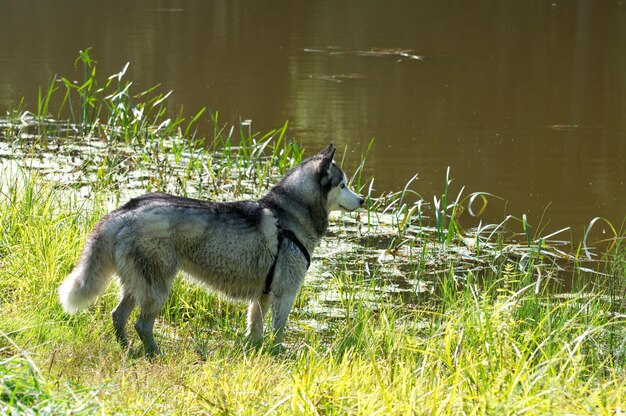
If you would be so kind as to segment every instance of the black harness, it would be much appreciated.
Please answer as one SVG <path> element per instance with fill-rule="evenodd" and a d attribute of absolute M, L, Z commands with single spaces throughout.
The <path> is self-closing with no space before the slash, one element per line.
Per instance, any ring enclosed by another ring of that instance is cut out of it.
<path fill-rule="evenodd" d="M 278 231 L 278 239 L 277 252 L 274 258 L 274 260 L 267 275 L 266 280 L 265 288 L 262 294 L 269 294 L 271 290 L 271 285 L 273 281 L 274 277 L 276 264 L 279 256 L 281 246 L 284 239 L 286 238 L 292 241 L 300 250 L 302 254 L 305 258 L 307 262 L 307 269 L 309 268 L 311 261 L 310 255 L 307 249 L 291 230 L 279 228 Z"/>

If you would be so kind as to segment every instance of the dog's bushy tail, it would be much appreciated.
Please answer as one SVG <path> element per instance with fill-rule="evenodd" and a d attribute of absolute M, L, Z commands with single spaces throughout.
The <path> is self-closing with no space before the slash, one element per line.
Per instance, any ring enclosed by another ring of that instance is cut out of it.
<path fill-rule="evenodd" d="M 62 307 L 67 313 L 74 314 L 90 306 L 106 289 L 114 271 L 114 265 L 112 248 L 107 245 L 106 239 L 101 232 L 105 225 L 100 222 L 88 238 L 86 245 L 77 264 L 61 285 L 59 289 L 59 296 Z"/>

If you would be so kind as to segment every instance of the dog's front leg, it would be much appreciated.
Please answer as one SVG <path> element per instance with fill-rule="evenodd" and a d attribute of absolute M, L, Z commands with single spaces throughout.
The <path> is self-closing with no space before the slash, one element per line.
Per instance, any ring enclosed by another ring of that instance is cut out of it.
<path fill-rule="evenodd" d="M 249 342 L 255 345 L 261 344 L 263 336 L 264 316 L 265 318 L 266 313 L 269 308 L 271 300 L 271 295 L 267 294 L 262 294 L 260 298 L 251 301 L 248 309 L 247 326 L 247 330 L 246 334 Z"/>
<path fill-rule="evenodd" d="M 272 323 L 274 334 L 274 343 L 278 345 L 281 341 L 287 320 L 294 303 L 296 295 L 295 291 L 294 293 L 284 293 L 279 296 L 275 296 L 272 303 Z"/>

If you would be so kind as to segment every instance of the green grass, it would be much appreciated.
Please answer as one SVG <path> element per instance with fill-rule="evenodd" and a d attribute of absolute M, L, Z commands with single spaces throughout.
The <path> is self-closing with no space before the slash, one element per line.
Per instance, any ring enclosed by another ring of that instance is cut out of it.
<path fill-rule="evenodd" d="M 481 200 L 484 209 L 489 194 L 452 192 L 449 171 L 442 192 L 430 206 L 409 186 L 379 198 L 371 194 L 372 184 L 360 177 L 364 161 L 353 172 L 358 186 L 368 197 L 367 209 L 358 214 L 334 216 L 327 243 L 320 247 L 287 326 L 284 352 L 248 348 L 244 342 L 245 306 L 224 302 L 218 297 L 179 279 L 154 330 L 165 355 L 152 360 L 144 358 L 138 337 L 131 330 L 131 348 L 125 352 L 115 343 L 109 314 L 117 299 L 115 285 L 88 311 L 72 317 L 61 312 L 56 290 L 75 263 L 86 236 L 98 219 L 130 194 L 155 189 L 215 199 L 258 197 L 285 171 L 303 158 L 303 147 L 287 137 L 287 124 L 265 134 L 253 133 L 247 124 L 233 129 L 220 124 L 217 112 L 208 116 L 210 136 L 201 139 L 194 130 L 206 115 L 203 110 L 187 121 L 181 116 L 168 120 L 165 97 L 153 89 L 135 95 L 123 80 L 124 70 L 98 85 L 94 63 L 86 50 L 78 61 L 86 79 L 82 84 L 55 83 L 41 94 L 38 113 L 33 115 L 19 107 L 0 123 L 0 143 L 9 146 L 22 168 L 0 171 L 0 413 L 5 414 L 365 414 L 619 414 L 626 399 L 624 314 L 626 262 L 625 232 L 610 224 L 614 235 L 606 240 L 598 258 L 591 262 L 594 219 L 582 243 L 555 244 L 549 236 L 532 235 L 525 216 L 464 231 L 460 218 Z"/>
<path fill-rule="evenodd" d="M 355 296 L 352 280 L 365 280 L 364 269 L 347 273 L 342 263 L 326 266 L 332 274 L 329 281 L 345 311 L 345 318 L 326 318 L 324 332 L 303 323 L 307 314 L 296 308 L 286 337 L 287 350 L 278 354 L 246 348 L 243 339 L 245 307 L 224 303 L 214 296 L 180 282 L 156 330 L 166 354 L 153 361 L 143 358 L 137 338 L 127 355 L 114 342 L 108 313 L 116 301 L 113 287 L 89 312 L 71 318 L 63 314 L 56 300 L 56 287 L 72 266 L 84 236 L 103 211 L 83 208 L 69 190 L 57 190 L 36 176 L 20 175 L 17 181 L 3 182 L 5 190 L 0 201 L 2 230 L 0 280 L 2 331 L 0 342 L 1 373 L 0 398 L 7 410 L 16 414 L 27 408 L 34 413 L 57 413 L 81 408 L 80 413 L 187 414 L 202 412 L 222 414 L 413 414 L 515 414 L 612 413 L 622 405 L 626 392 L 623 367 L 624 319 L 611 311 L 612 304 L 602 292 L 580 292 L 562 298 L 540 293 L 516 265 L 508 262 L 500 276 L 489 276 L 494 280 L 480 281 L 469 275 L 465 285 L 440 291 L 437 302 L 421 305 L 403 304 L 376 293 L 372 283 L 370 298 Z M 623 250 L 612 264 L 624 263 Z M 442 288 L 451 282 L 440 282 Z"/>
<path fill-rule="evenodd" d="M 0 356 L 2 363 L 0 400 L 9 413 L 64 413 L 76 408 L 79 413 L 188 414 L 203 412 L 222 414 L 412 414 L 613 413 L 622 405 L 626 392 L 624 377 L 624 322 L 604 290 L 587 290 L 557 297 L 538 289 L 530 274 L 519 270 L 519 264 L 505 263 L 500 273 L 476 277 L 469 273 L 461 286 L 452 272 L 441 274 L 435 298 L 422 304 L 406 304 L 377 291 L 376 276 L 369 276 L 363 264 L 353 269 L 344 258 L 322 265 L 345 316 L 318 318 L 317 327 L 309 325 L 304 305 L 315 296 L 315 288 L 305 287 L 292 316 L 283 354 L 247 349 L 243 341 L 245 307 L 222 302 L 219 298 L 180 281 L 156 329 L 166 354 L 153 361 L 143 358 L 137 338 L 127 354 L 115 344 L 108 315 L 116 300 L 114 287 L 89 311 L 72 318 L 63 314 L 56 298 L 56 287 L 72 267 L 87 232 L 103 212 L 104 198 L 87 209 L 71 188 L 56 188 L 35 174 L 16 173 L 14 178 L 2 177 L 0 260 L 1 329 Z M 614 247 L 609 264 L 615 277 L 623 276 L 625 255 L 623 248 Z M 370 279 L 371 283 L 356 293 L 355 286 Z"/>

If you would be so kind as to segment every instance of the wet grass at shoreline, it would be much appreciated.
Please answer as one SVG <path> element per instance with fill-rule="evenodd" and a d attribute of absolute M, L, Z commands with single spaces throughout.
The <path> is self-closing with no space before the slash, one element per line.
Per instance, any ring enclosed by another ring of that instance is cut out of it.
<path fill-rule="evenodd" d="M 63 79 L 41 93 L 37 114 L 18 108 L 0 121 L 0 227 L 0 409 L 9 414 L 116 414 L 515 414 L 616 414 L 626 398 L 624 307 L 626 256 L 623 229 L 609 225 L 615 233 L 594 250 L 587 244 L 531 235 L 525 218 L 506 217 L 503 222 L 465 231 L 460 220 L 461 211 L 479 213 L 489 195 L 478 193 L 450 195 L 450 172 L 442 181 L 442 193 L 425 201 L 413 192 L 411 180 L 403 190 L 374 198 L 370 181 L 354 169 L 353 185 L 368 197 L 367 208 L 356 214 L 333 215 L 330 233 L 316 254 L 289 321 L 283 353 L 251 349 L 244 344 L 245 306 L 231 304 L 179 279 L 154 330 L 165 354 L 153 360 L 145 359 L 135 333 L 126 353 L 115 343 L 109 314 L 117 299 L 115 285 L 89 310 L 71 318 L 63 313 L 57 301 L 57 287 L 74 265 L 88 232 L 100 217 L 131 195 L 156 190 L 216 200 L 260 197 L 286 170 L 304 158 L 304 149 L 288 137 L 288 124 L 268 133 L 253 133 L 247 122 L 235 127 L 221 125 L 217 114 L 198 113 L 189 120 L 166 118 L 165 95 L 155 89 L 133 95 L 122 71 L 98 85 L 93 62 L 86 51 L 80 58 L 85 80 L 80 86 Z M 194 126 L 208 118 L 213 134 L 208 139 L 196 137 Z"/>
<path fill-rule="evenodd" d="M 166 354 L 152 361 L 142 356 L 140 342 L 133 333 L 131 349 L 125 354 L 114 341 L 109 314 L 117 299 L 114 286 L 89 310 L 72 318 L 62 314 L 55 289 L 71 268 L 86 233 L 104 210 L 100 208 L 84 210 L 78 198 L 67 198 L 67 193 L 36 177 L 13 181 L 0 201 L 3 223 L 1 285 L 3 322 L 0 355 L 2 372 L 1 403 L 17 413 L 93 413 L 160 414 L 225 413 L 244 414 L 417 414 L 612 413 L 622 404 L 626 393 L 624 380 L 624 320 L 606 291 L 593 289 L 556 297 L 536 290 L 536 282 L 527 280 L 515 263 L 506 263 L 500 275 L 482 281 L 470 274 L 462 285 L 446 274 L 439 276 L 434 290 L 422 303 L 413 298 L 409 303 L 381 291 L 379 272 L 364 260 L 360 266 L 351 265 L 340 256 L 327 262 L 317 260 L 291 316 L 283 353 L 249 349 L 244 345 L 245 306 L 228 304 L 196 287 L 179 281 L 155 329 Z M 316 312 L 310 310 L 320 300 L 319 281 L 335 296 L 335 307 Z M 624 262 L 623 250 L 614 267 Z"/>

